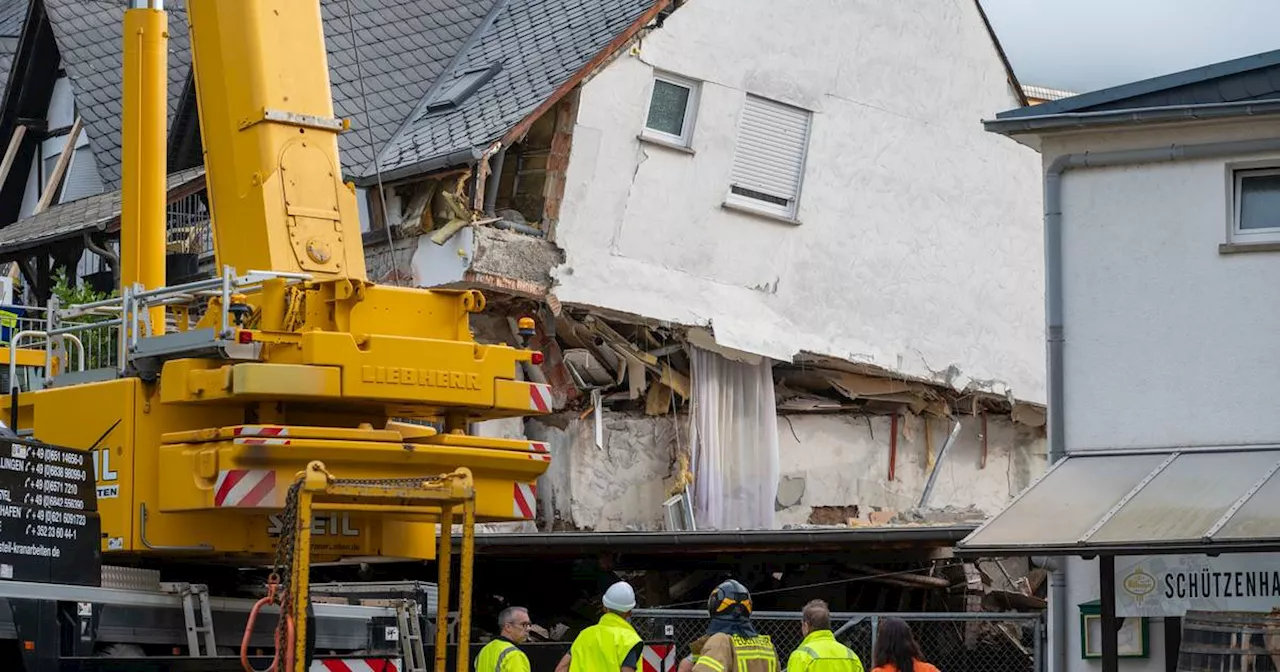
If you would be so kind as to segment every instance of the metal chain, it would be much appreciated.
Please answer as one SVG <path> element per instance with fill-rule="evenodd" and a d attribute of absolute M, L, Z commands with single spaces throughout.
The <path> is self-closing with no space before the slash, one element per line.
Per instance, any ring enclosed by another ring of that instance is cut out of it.
<path fill-rule="evenodd" d="M 382 479 L 331 479 L 330 483 L 335 486 L 354 487 L 420 487 L 424 485 L 438 486 L 453 478 L 453 474 L 429 477 Z"/>
<path fill-rule="evenodd" d="M 276 641 L 282 646 L 291 648 L 296 644 L 288 639 L 287 620 L 294 603 L 290 592 L 298 523 L 299 494 L 303 484 L 303 478 L 299 477 L 289 486 L 282 515 L 281 532 L 278 541 L 271 575 L 268 581 L 277 585 L 276 593 L 280 612 L 276 633 Z"/>

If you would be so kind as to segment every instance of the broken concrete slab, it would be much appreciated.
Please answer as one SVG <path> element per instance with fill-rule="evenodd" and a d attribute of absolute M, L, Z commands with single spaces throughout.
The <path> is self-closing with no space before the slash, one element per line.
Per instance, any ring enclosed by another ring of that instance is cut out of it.
<path fill-rule="evenodd" d="M 427 236 L 419 237 L 410 262 L 410 269 L 417 285 L 429 288 L 465 288 L 499 290 L 505 293 L 535 299 L 543 299 L 552 286 L 550 270 L 563 262 L 563 252 L 548 240 L 519 233 L 482 226 L 472 225 L 463 228 L 441 245 L 434 244 Z"/>

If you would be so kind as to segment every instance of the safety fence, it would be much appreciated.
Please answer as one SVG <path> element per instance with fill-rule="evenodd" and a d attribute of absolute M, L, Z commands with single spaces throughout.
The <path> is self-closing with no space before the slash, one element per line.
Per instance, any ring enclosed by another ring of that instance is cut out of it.
<path fill-rule="evenodd" d="M 872 669 L 875 640 L 880 620 L 886 617 L 900 618 L 909 624 L 921 648 L 924 658 L 944 672 L 1043 672 L 1042 637 L 1044 620 L 1040 613 L 918 613 L 831 613 L 831 625 L 839 640 L 857 654 L 868 672 Z M 690 643 L 705 634 L 708 621 L 706 612 L 700 610 L 638 609 L 633 612 L 632 622 L 641 636 L 650 640 L 667 639 L 675 642 L 679 659 L 688 655 Z M 751 619 L 758 631 L 771 637 L 779 657 L 780 667 L 785 666 L 789 656 L 802 640 L 800 614 L 796 612 L 756 612 Z"/>

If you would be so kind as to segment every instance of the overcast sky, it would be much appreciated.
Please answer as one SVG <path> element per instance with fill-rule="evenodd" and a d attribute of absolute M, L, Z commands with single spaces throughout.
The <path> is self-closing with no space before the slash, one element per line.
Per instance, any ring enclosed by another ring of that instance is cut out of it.
<path fill-rule="evenodd" d="M 1020 82 L 1083 92 L 1280 48 L 1280 0 L 981 0 Z"/>

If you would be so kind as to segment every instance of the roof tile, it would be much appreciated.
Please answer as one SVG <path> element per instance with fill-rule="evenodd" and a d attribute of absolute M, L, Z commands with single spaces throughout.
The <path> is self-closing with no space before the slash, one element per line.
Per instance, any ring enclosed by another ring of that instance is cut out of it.
<path fill-rule="evenodd" d="M 654 4 L 654 0 L 507 0 L 493 21 L 432 90 L 445 91 L 467 71 L 502 62 L 500 71 L 456 108 L 446 113 L 427 114 L 426 99 L 419 103 L 403 129 L 381 150 L 380 161 L 382 171 L 410 168 L 466 149 L 484 147 L 510 130 Z"/>
<path fill-rule="evenodd" d="M 353 130 L 339 138 L 345 172 L 358 175 L 358 169 L 371 161 L 370 130 L 374 147 L 386 143 L 467 38 L 478 27 L 496 0 L 321 0 L 336 115 L 352 119 Z M 121 164 L 119 125 L 122 57 L 121 28 L 125 3 L 75 0 L 44 0 L 59 50 L 78 100 L 91 146 L 99 164 L 106 189 L 119 188 Z M 173 121 L 190 68 L 190 49 L 185 0 L 169 0 L 170 46 L 169 108 Z M 366 127 L 357 66 L 357 46 L 373 125 Z M 383 97 L 376 105 L 371 94 L 375 91 L 400 90 L 399 95 Z M 358 44 L 353 45 L 346 10 L 349 1 Z M 5 3 L 14 0 L 0 0 L 0 27 L 3 23 Z"/>

